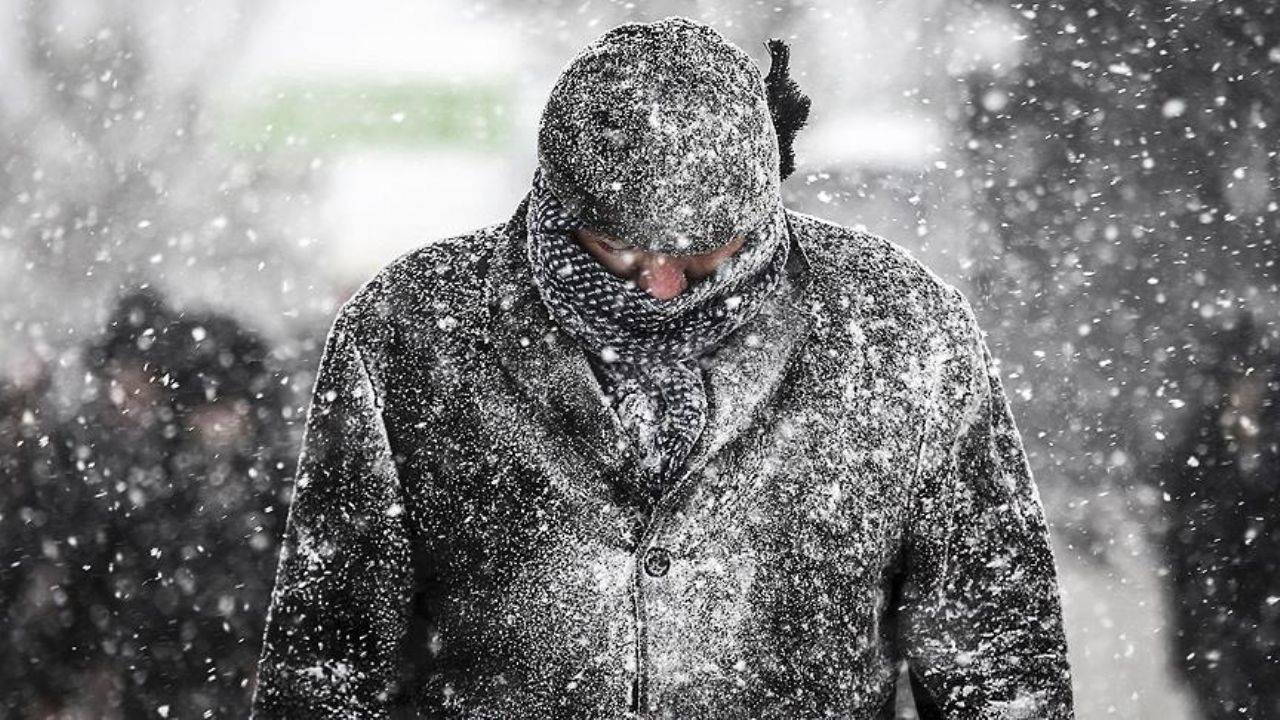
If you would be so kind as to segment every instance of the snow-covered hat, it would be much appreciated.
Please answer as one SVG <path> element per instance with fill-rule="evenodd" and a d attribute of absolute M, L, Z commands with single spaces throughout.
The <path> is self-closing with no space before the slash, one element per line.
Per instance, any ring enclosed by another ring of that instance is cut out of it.
<path fill-rule="evenodd" d="M 780 203 L 780 179 L 791 171 L 790 141 L 807 116 L 808 102 L 786 75 L 787 47 L 778 40 L 768 43 L 774 61 L 767 82 L 750 56 L 707 25 L 674 16 L 654 23 L 629 23 L 614 28 L 583 49 L 563 70 L 544 107 L 538 131 L 538 161 L 550 189 L 569 210 L 580 216 L 590 227 L 651 251 L 671 253 L 706 252 L 764 224 Z"/>

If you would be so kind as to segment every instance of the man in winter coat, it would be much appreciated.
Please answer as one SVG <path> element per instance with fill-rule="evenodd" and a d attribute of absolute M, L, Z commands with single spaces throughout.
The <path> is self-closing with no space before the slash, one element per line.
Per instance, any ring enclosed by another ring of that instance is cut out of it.
<path fill-rule="evenodd" d="M 922 716 L 953 718 L 1070 718 L 1070 685 L 1055 571 L 1040 504 L 1000 381 L 966 299 L 890 242 L 784 208 L 778 185 L 792 169 L 791 140 L 808 106 L 786 74 L 786 46 L 772 42 L 773 66 L 764 78 L 748 56 L 705 25 L 675 18 L 614 28 L 566 66 L 542 114 L 533 187 L 510 220 L 409 253 L 378 274 L 343 308 L 329 336 L 316 386 L 268 624 L 255 701 L 257 717 L 720 718 L 892 718 L 898 667 L 907 662 Z"/>

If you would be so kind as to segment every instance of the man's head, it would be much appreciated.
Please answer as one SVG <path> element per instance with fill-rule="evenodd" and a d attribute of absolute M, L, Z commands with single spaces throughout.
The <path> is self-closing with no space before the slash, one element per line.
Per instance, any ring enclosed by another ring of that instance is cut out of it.
<path fill-rule="evenodd" d="M 771 112 L 771 93 L 753 59 L 710 27 L 681 17 L 650 23 L 617 26 L 581 51 L 564 69 L 544 109 L 538 131 L 538 160 L 551 191 L 595 233 L 647 253 L 675 256 L 713 253 L 763 224 L 780 202 L 780 147 Z"/>

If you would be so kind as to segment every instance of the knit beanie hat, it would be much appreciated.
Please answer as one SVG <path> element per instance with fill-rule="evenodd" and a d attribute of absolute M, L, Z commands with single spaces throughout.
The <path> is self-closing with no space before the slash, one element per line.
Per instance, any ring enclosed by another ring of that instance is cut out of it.
<path fill-rule="evenodd" d="M 791 170 L 791 139 L 808 114 L 808 101 L 786 75 L 787 47 L 779 40 L 769 42 L 773 65 L 766 79 L 749 56 L 707 25 L 674 16 L 654 23 L 629 23 L 614 28 L 583 49 L 562 72 L 544 108 L 538 130 L 538 162 L 548 186 L 568 209 L 592 228 L 649 251 L 676 254 L 707 252 L 767 223 L 780 201 L 780 180 Z"/>

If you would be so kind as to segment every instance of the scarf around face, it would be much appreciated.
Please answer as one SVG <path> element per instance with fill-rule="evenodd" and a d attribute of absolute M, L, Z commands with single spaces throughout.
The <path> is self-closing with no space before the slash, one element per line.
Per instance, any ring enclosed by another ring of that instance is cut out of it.
<path fill-rule="evenodd" d="M 545 184 L 539 169 L 534 178 L 527 219 L 527 254 L 535 285 L 554 322 L 584 347 L 607 401 L 632 440 L 646 477 L 647 490 L 656 497 L 669 485 L 698 439 L 706 423 L 707 401 L 700 359 L 761 310 L 780 285 L 789 253 L 787 226 L 781 202 L 766 224 L 747 233 L 743 246 L 706 278 L 694 283 L 673 299 L 661 301 L 604 267 L 571 234 L 584 223 L 567 210 Z"/>

